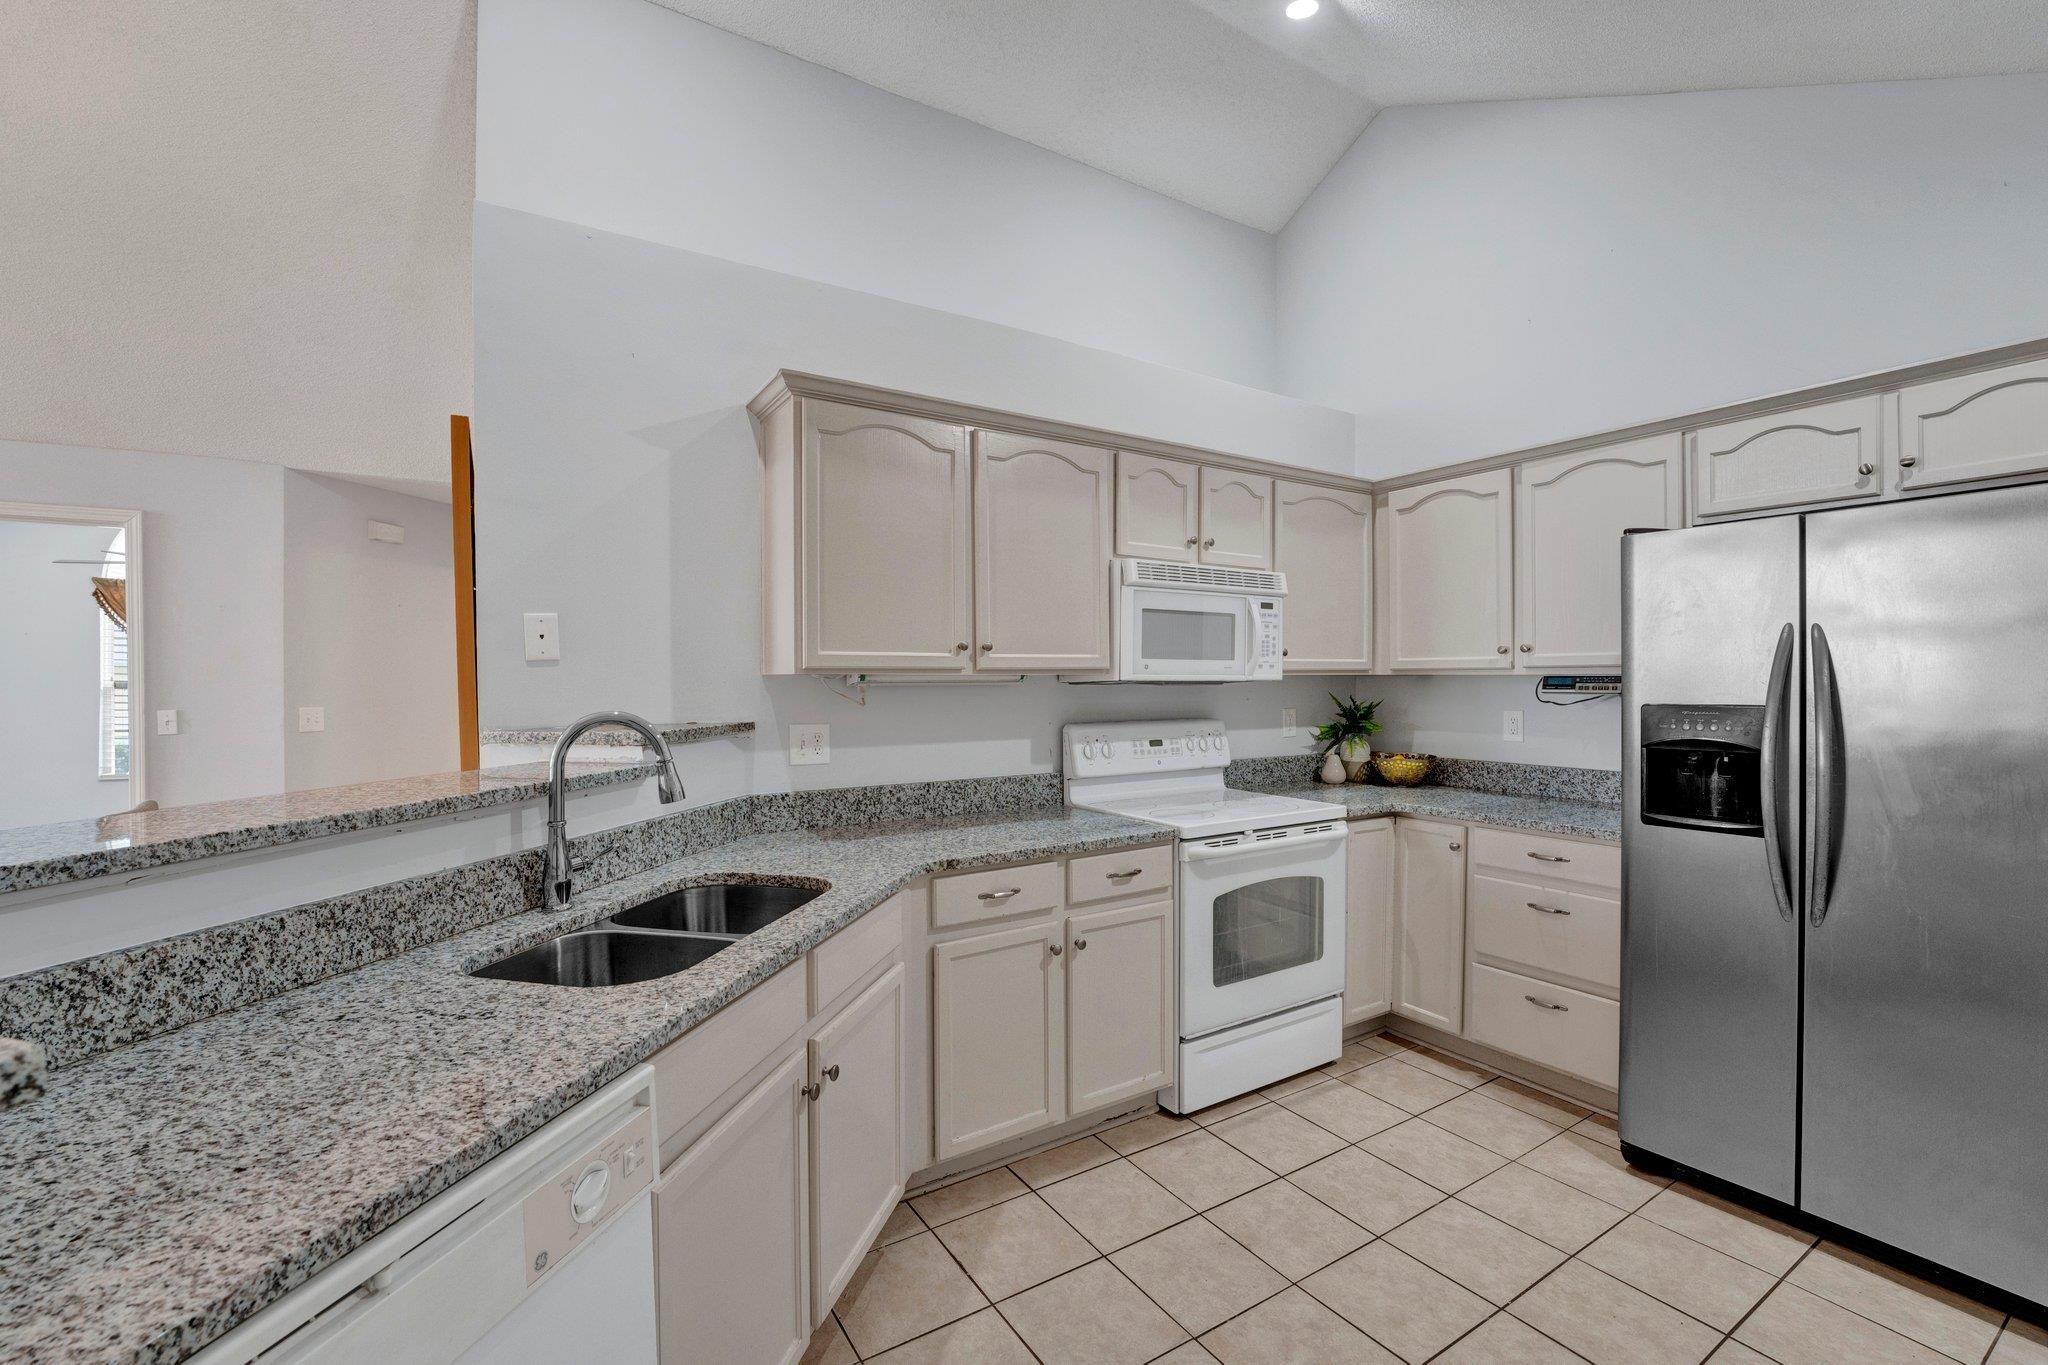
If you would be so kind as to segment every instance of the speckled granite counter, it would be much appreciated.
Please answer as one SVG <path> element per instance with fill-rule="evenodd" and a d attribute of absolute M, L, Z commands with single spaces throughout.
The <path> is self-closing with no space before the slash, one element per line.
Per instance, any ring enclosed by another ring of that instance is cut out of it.
<path fill-rule="evenodd" d="M 654 727 L 668 743 L 675 744 L 752 733 L 755 723 L 749 722 L 684 722 L 659 724 Z M 486 728 L 480 731 L 480 743 L 488 745 L 553 745 L 565 730 L 563 726 L 538 726 L 532 727 Z M 644 741 L 638 733 L 626 727 L 613 725 L 594 728 L 579 738 L 576 745 L 642 748 Z"/>
<path fill-rule="evenodd" d="M 545 764 L 524 764 L 473 771 L 448 772 L 153 811 L 0 830 L 0 893 L 68 883 L 118 872 L 131 871 L 537 799 L 545 795 L 548 775 Z M 571 763 L 569 789 L 580 790 L 634 780 L 652 770 L 648 764 Z M 670 728 L 665 736 L 674 744 L 751 732 L 751 721 Z"/>
<path fill-rule="evenodd" d="M 580 894 L 567 912 L 526 912 L 52 1073 L 47 1095 L 0 1118 L 0 1362 L 180 1359 L 541 1126 L 926 872 L 1157 841 L 1160 829 L 1109 815 L 1057 809 L 902 826 L 777 832 L 726 843 Z M 729 877 L 829 882 L 819 899 L 683 974 L 597 992 L 469 978 L 466 970 L 670 889 Z"/>
<path fill-rule="evenodd" d="M 1541 833 L 1619 843 L 1622 811 L 1616 806 L 1535 796 L 1510 795 L 1439 786 L 1399 787 L 1348 784 L 1343 786 L 1307 785 L 1274 789 L 1276 794 L 1343 804 L 1352 817 L 1399 814 L 1528 830 Z"/>

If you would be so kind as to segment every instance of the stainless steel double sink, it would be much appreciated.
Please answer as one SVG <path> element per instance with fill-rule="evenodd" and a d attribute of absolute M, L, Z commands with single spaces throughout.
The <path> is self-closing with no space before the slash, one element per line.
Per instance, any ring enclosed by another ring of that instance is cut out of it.
<path fill-rule="evenodd" d="M 469 972 L 474 977 L 583 988 L 618 986 L 670 976 L 702 962 L 731 943 L 783 917 L 822 894 L 823 888 L 752 883 L 718 883 L 681 889 L 618 912 L 588 929 L 571 932 Z"/>

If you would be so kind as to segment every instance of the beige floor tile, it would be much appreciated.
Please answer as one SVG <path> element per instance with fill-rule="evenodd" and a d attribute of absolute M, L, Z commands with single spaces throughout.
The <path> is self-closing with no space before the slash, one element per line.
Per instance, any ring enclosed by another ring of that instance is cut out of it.
<path fill-rule="evenodd" d="M 1617 1125 L 1613 1119 L 1601 1114 L 1592 1114 L 1573 1127 L 1573 1131 L 1618 1150 L 1620 1143 Z"/>
<path fill-rule="evenodd" d="M 988 1302 L 933 1233 L 924 1232 L 867 1255 L 834 1309 L 852 1345 L 862 1357 L 871 1356 L 982 1308 Z"/>
<path fill-rule="evenodd" d="M 1502 1076 L 1480 1088 L 1479 1093 L 1517 1108 L 1560 1127 L 1569 1127 L 1586 1117 L 1591 1111 L 1585 1107 Z"/>
<path fill-rule="evenodd" d="M 1358 1147 L 1348 1147 L 1288 1176 L 1288 1180 L 1371 1233 L 1390 1232 L 1444 1197 L 1443 1191 Z"/>
<path fill-rule="evenodd" d="M 1340 1077 L 1341 1081 L 1411 1113 L 1421 1113 L 1464 1093 L 1464 1087 L 1409 1065 L 1404 1061 L 1390 1058 Z"/>
<path fill-rule="evenodd" d="M 999 1306 L 1001 1314 L 1044 1365 L 1139 1365 L 1163 1354 L 1187 1337 L 1180 1327 L 1109 1262 L 1099 1260 L 1008 1300 Z"/>
<path fill-rule="evenodd" d="M 1823 1243 L 1799 1263 L 1788 1277 L 1789 1282 L 1958 1360 L 1981 1361 L 1998 1334 L 2004 1315 L 1954 1292 L 1829 1243 Z"/>
<path fill-rule="evenodd" d="M 1321 1068 L 1324 1075 L 1332 1077 L 1343 1075 L 1380 1060 L 1390 1054 L 1360 1042 L 1355 1042 L 1345 1046 L 1337 1060 Z"/>
<path fill-rule="evenodd" d="M 1211 1365 L 1216 1359 L 1210 1352 L 1198 1343 L 1190 1341 L 1185 1343 L 1157 1359 L 1152 1365 Z"/>
<path fill-rule="evenodd" d="M 1205 1129 L 1131 1155 L 1130 1161 L 1187 1204 L 1199 1211 L 1223 1202 L 1275 1178 L 1273 1173 Z"/>
<path fill-rule="evenodd" d="M 1211 1224 L 1197 1217 L 1112 1254 L 1110 1261 L 1186 1330 L 1197 1336 L 1287 1287 L 1289 1281 Z"/>
<path fill-rule="evenodd" d="M 947 1221 L 973 1213 L 1006 1199 L 1026 1193 L 1029 1188 L 1006 1168 L 998 1168 L 915 1197 L 909 1201 L 913 1209 L 927 1225 L 934 1227 Z"/>
<path fill-rule="evenodd" d="M 1130 1163 L 1122 1160 L 1088 1171 L 1040 1190 L 1038 1195 L 1104 1253 L 1126 1246 L 1193 1215 L 1195 1211 Z"/>
<path fill-rule="evenodd" d="M 1625 1216 L 1626 1211 L 1519 1164 L 1510 1164 L 1460 1191 L 1457 1198 L 1522 1231 L 1566 1252 L 1577 1252 Z"/>
<path fill-rule="evenodd" d="M 1006 1201 L 936 1228 L 938 1238 L 968 1272 L 979 1289 L 992 1300 L 1000 1300 L 1097 1258 L 1097 1250 L 1035 1194 Z"/>
<path fill-rule="evenodd" d="M 1152 1114 L 1100 1132 L 1096 1136 L 1115 1151 L 1123 1155 L 1164 1142 L 1195 1129 L 1196 1125 L 1184 1118 L 1160 1112 Z"/>
<path fill-rule="evenodd" d="M 1331 1080 L 1284 1097 L 1280 1104 L 1348 1142 L 1354 1142 L 1405 1121 L 1410 1117 L 1408 1112 L 1338 1080 Z"/>
<path fill-rule="evenodd" d="M 1671 1182 L 1630 1168 L 1619 1152 L 1587 1138 L 1568 1133 L 1558 1136 L 1519 1159 L 1521 1163 L 1616 1206 L 1633 1212 Z"/>
<path fill-rule="evenodd" d="M 1319 1083 L 1328 1077 L 1319 1069 L 1314 1069 L 1284 1079 L 1262 1088 L 1258 1093 L 1271 1101 Z"/>
<path fill-rule="evenodd" d="M 1735 1339 L 1783 1365 L 1928 1365 L 1945 1365 L 1948 1357 L 1790 1283 L 1782 1283 L 1735 1331 Z"/>
<path fill-rule="evenodd" d="M 886 1221 L 877 1239 L 877 1246 L 886 1245 L 925 1230 L 926 1226 L 909 1204 L 905 1202 L 898 1204 Z"/>
<path fill-rule="evenodd" d="M 1383 1030 L 1357 1039 L 1359 1045 L 1375 1049 L 1384 1055 L 1393 1056 L 1413 1050 L 1414 1045 Z"/>
<path fill-rule="evenodd" d="M 1493 1313 L 1491 1304 L 1383 1241 L 1368 1246 L 1303 1281 L 1302 1288 L 1408 1362 L 1426 1361 Z"/>
<path fill-rule="evenodd" d="M 1265 1096 L 1257 1092 L 1254 1092 L 1223 1101 L 1187 1116 L 1199 1125 L 1206 1127 L 1269 1103 Z"/>
<path fill-rule="evenodd" d="M 1507 1158 L 1436 1126 L 1421 1117 L 1371 1136 L 1357 1145 L 1449 1194 L 1507 1164 Z"/>
<path fill-rule="evenodd" d="M 1986 1365 L 2048 1365 L 2048 1331 L 2015 1318 L 2009 1320 L 1987 1360 Z"/>
<path fill-rule="evenodd" d="M 1273 1172 L 1283 1175 L 1346 1146 L 1343 1140 L 1280 1104 L 1267 1104 L 1210 1126 L 1209 1131 Z"/>
<path fill-rule="evenodd" d="M 1034 1189 L 1117 1159 L 1118 1153 L 1096 1137 L 1088 1136 L 1010 1163 L 1010 1170 Z"/>
<path fill-rule="evenodd" d="M 1441 1202 L 1387 1234 L 1386 1240 L 1410 1255 L 1496 1305 L 1505 1305 L 1565 1260 L 1565 1253 L 1454 1199 Z"/>
<path fill-rule="evenodd" d="M 1398 1358 L 1301 1289 L 1294 1286 L 1220 1326 L 1203 1338 L 1203 1343 L 1223 1365 L 1396 1365 Z"/>
<path fill-rule="evenodd" d="M 988 1308 L 870 1359 L 872 1365 L 1034 1365 L 1034 1357 L 995 1308 Z"/>
<path fill-rule="evenodd" d="M 1722 1334 L 1661 1302 L 1579 1261 L 1568 1261 L 1516 1301 L 1509 1311 L 1541 1332 L 1598 1365 L 1695 1365 L 1719 1344 Z"/>
<path fill-rule="evenodd" d="M 1771 1290 L 1777 1277 L 1636 1215 L 1629 1217 L 1578 1254 L 1581 1260 L 1724 1332 L 1732 1331 L 1743 1315 Z"/>
<path fill-rule="evenodd" d="M 1428 1121 L 1505 1157 L 1518 1157 L 1556 1136 L 1559 1131 L 1558 1126 L 1489 1095 L 1482 1088 L 1460 1096 L 1429 1112 Z"/>
<path fill-rule="evenodd" d="M 835 1316 L 828 1314 L 825 1321 L 817 1328 L 798 1365 L 857 1365 L 858 1357 Z"/>
<path fill-rule="evenodd" d="M 1469 1089 L 1482 1085 L 1496 1078 L 1497 1073 L 1473 1063 L 1433 1049 L 1415 1048 L 1404 1054 L 1401 1059 L 1408 1064 Z"/>
<path fill-rule="evenodd" d="M 1703 1191 L 1675 1183 L 1640 1208 L 1640 1216 L 1778 1277 L 1784 1275 L 1816 1240 L 1814 1236 Z"/>
<path fill-rule="evenodd" d="M 1709 1365 L 1777 1365 L 1769 1358 L 1731 1338 L 1722 1342 L 1708 1358 Z"/>
<path fill-rule="evenodd" d="M 1301 1279 L 1372 1240 L 1373 1234 L 1287 1181 L 1276 1181 L 1209 1210 L 1205 1217 L 1292 1281 Z"/>
<path fill-rule="evenodd" d="M 1459 1341 L 1437 1359 L 1436 1365 L 1578 1365 L 1579 1357 L 1507 1313 L 1498 1313 Z"/>

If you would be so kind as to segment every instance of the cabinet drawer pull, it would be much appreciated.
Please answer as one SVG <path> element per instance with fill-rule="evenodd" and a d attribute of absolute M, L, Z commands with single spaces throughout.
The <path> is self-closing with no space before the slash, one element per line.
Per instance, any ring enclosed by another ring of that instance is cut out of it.
<path fill-rule="evenodd" d="M 1572 860 L 1566 856 L 1530 851 L 1526 854 L 1531 859 L 1555 863 L 1568 863 Z"/>
<path fill-rule="evenodd" d="M 987 891 L 979 894 L 977 899 L 990 902 L 1003 901 L 1022 893 L 1023 888 L 1012 887 L 1007 889 Z"/>
<path fill-rule="evenodd" d="M 1536 902 L 1526 902 L 1527 908 L 1549 915 L 1568 916 L 1572 913 L 1569 909 L 1544 905 Z"/>
<path fill-rule="evenodd" d="M 1088 941 L 1084 938 L 1077 938 L 1074 943 L 1074 947 L 1077 952 L 1084 950 L 1088 945 Z"/>
<path fill-rule="evenodd" d="M 1062 955 L 1064 951 L 1062 945 L 1052 943 L 1049 947 L 1050 954 L 1056 957 Z"/>
<path fill-rule="evenodd" d="M 1562 1012 L 1568 1012 L 1570 1006 L 1546 1001 L 1534 996 L 1525 994 L 1525 1000 L 1538 1007 L 1546 1010 Z"/>
<path fill-rule="evenodd" d="M 1127 880 L 1141 875 L 1143 868 L 1134 868 L 1128 870 L 1106 873 L 1107 878 L 1113 880 Z"/>

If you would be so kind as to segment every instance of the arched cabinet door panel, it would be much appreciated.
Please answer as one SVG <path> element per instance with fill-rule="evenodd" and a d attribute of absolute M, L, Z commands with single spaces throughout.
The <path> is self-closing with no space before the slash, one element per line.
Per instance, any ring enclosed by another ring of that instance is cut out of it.
<path fill-rule="evenodd" d="M 1511 669 L 1514 663 L 1513 632 L 1511 470 L 1501 469 L 1397 490 L 1386 497 L 1384 532 L 1387 543 L 1387 666 L 1390 670 L 1431 672 Z"/>
<path fill-rule="evenodd" d="M 1877 498 L 1883 490 L 1879 395 L 1869 395 L 1702 428 L 1689 434 L 1695 516 L 1709 517 L 1815 503 Z"/>
<path fill-rule="evenodd" d="M 1289 593 L 1284 606 L 1284 671 L 1288 673 L 1357 673 L 1370 669 L 1370 584 L 1372 500 L 1368 493 L 1280 480 L 1275 485 L 1274 567 L 1288 576 Z"/>
<path fill-rule="evenodd" d="M 1116 552 L 1117 556 L 1181 563 L 1196 563 L 1199 540 L 1200 468 L 1193 463 L 1120 451 L 1116 456 Z"/>
<path fill-rule="evenodd" d="M 1904 388 L 1896 397 L 1895 452 L 1899 490 L 1910 491 L 1976 480 L 2031 474 L 2048 469 L 2048 359 L 1953 377 Z"/>
<path fill-rule="evenodd" d="M 1273 568 L 1273 520 L 1274 480 L 1233 470 L 1204 467 L 1201 472 L 1200 527 L 1200 561 L 1206 564 L 1265 570 Z"/>
<path fill-rule="evenodd" d="M 975 613 L 975 668 L 995 672 L 1092 672 L 1111 667 L 1112 453 L 1106 449 L 981 429 L 974 433 Z"/>

